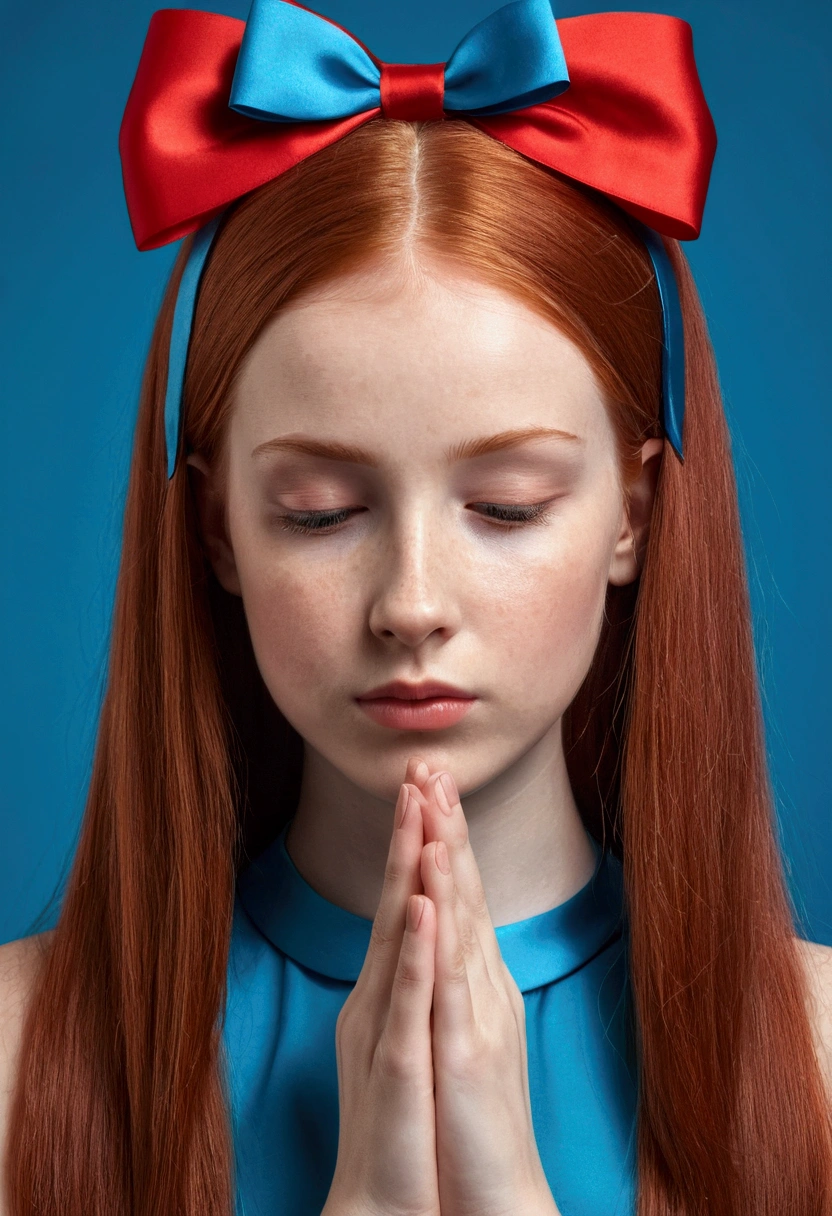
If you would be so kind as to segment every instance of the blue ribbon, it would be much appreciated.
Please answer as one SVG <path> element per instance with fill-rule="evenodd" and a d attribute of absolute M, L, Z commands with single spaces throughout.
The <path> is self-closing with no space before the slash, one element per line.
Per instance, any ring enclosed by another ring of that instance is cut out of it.
<path fill-rule="evenodd" d="M 237 61 L 229 103 L 231 109 L 252 118 L 276 122 L 338 119 L 380 107 L 380 69 L 361 46 L 348 34 L 315 13 L 280 0 L 253 0 Z M 569 87 L 568 72 L 550 0 L 514 0 L 478 23 L 461 39 L 444 67 L 445 111 L 485 116 L 513 111 L 551 99 Z"/>
<path fill-rule="evenodd" d="M 645 244 L 652 261 L 662 308 L 663 345 L 661 366 L 662 382 L 662 425 L 666 436 L 679 458 L 683 462 L 682 438 L 685 397 L 685 353 L 683 320 L 676 276 L 660 234 L 631 216 L 627 217 Z"/>
<path fill-rule="evenodd" d="M 212 244 L 222 218 L 221 214 L 204 225 L 196 233 L 179 284 L 171 332 L 165 402 L 165 430 L 168 480 L 174 474 L 181 425 L 182 399 L 189 342 L 199 285 Z"/>

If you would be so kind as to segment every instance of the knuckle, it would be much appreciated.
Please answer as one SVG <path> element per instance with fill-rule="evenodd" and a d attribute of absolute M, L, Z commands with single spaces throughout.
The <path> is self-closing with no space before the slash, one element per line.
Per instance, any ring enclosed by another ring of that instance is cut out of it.
<path fill-rule="evenodd" d="M 369 952 L 373 961 L 388 954 L 396 941 L 397 936 L 387 920 L 383 917 L 377 917 L 373 924 L 369 946 Z"/>
<path fill-rule="evenodd" d="M 484 891 L 481 885 L 478 885 L 471 898 L 471 909 L 474 915 L 478 919 L 484 919 L 490 915 Z"/>
<path fill-rule="evenodd" d="M 445 1063 L 457 1081 L 467 1084 L 479 1084 L 486 1078 L 502 1071 L 516 1049 L 517 1027 L 514 1018 L 510 1017 L 488 1024 L 477 1023 L 464 1033 L 459 1033 L 447 1041 Z"/>
<path fill-rule="evenodd" d="M 344 1024 L 340 1019 L 336 1022 L 335 1035 L 335 1041 L 336 1053 L 338 1057 L 342 1057 L 348 1049 L 349 1045 L 349 1035 L 345 1029 Z"/>
<path fill-rule="evenodd" d="M 378 1015 L 372 1008 L 368 1008 L 366 1002 L 361 1006 L 345 1003 L 336 1018 L 334 1038 L 337 1055 L 365 1058 L 378 1031 Z"/>
<path fill-rule="evenodd" d="M 405 867 L 401 859 L 394 852 L 388 856 L 385 866 L 383 886 L 383 893 L 388 892 L 391 887 L 395 887 L 405 875 Z"/>
<path fill-rule="evenodd" d="M 374 1063 L 382 1077 L 396 1081 L 411 1081 L 417 1076 L 420 1070 L 420 1061 L 414 1049 L 392 1039 L 389 1034 L 383 1033 L 379 1040 L 375 1054 Z"/>
<path fill-rule="evenodd" d="M 347 1003 L 345 1003 L 338 1015 L 336 1020 L 335 1033 L 337 1042 L 342 1041 L 345 1037 L 349 1037 L 352 1025 L 352 1012 Z"/>
<path fill-rule="evenodd" d="M 453 983 L 460 983 L 467 979 L 466 951 L 464 943 L 460 942 L 453 952 L 448 964 L 447 976 Z"/>
<path fill-rule="evenodd" d="M 465 957 L 469 957 L 474 954 L 477 943 L 477 936 L 472 924 L 466 919 L 460 932 L 462 950 Z"/>
<path fill-rule="evenodd" d="M 393 985 L 397 994 L 408 995 L 423 986 L 425 980 L 418 966 L 411 960 L 402 957 L 396 970 L 393 981 Z"/>
<path fill-rule="evenodd" d="M 360 1026 L 366 1019 L 366 1003 L 363 998 L 363 988 L 359 986 L 360 982 L 358 980 L 341 1007 L 336 1020 L 336 1030 L 342 1033 L 350 1031 L 356 1026 Z"/>
<path fill-rule="evenodd" d="M 474 1083 L 487 1072 L 490 1061 L 484 1058 L 483 1045 L 477 1035 L 458 1036 L 449 1041 L 447 1045 L 448 1054 L 447 1061 L 447 1067 L 455 1079 L 460 1082 Z"/>

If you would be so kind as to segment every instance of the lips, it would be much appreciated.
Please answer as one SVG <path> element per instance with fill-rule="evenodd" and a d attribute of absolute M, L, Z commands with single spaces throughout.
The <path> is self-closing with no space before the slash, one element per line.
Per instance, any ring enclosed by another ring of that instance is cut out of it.
<path fill-rule="evenodd" d="M 405 701 L 415 701 L 439 697 L 443 697 L 456 700 L 475 700 L 474 696 L 452 685 L 434 680 L 424 681 L 419 684 L 396 680 L 368 691 L 355 699 L 362 701 L 385 699 L 397 699 Z"/>
<path fill-rule="evenodd" d="M 394 681 L 371 690 L 356 699 L 363 713 L 378 725 L 398 732 L 431 731 L 445 730 L 457 724 L 472 710 L 477 697 L 444 682 L 430 680 L 417 683 Z"/>

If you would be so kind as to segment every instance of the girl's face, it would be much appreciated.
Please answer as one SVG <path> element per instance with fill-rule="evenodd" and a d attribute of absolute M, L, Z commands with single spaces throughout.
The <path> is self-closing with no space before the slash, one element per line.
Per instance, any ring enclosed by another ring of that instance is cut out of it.
<path fill-rule="evenodd" d="M 560 747 L 560 720 L 588 671 L 601 629 L 607 583 L 630 583 L 638 574 L 633 547 L 646 523 L 658 458 L 635 487 L 628 523 L 611 425 L 590 366 L 574 344 L 550 323 L 499 290 L 436 266 L 399 275 L 374 270 L 348 276 L 293 301 L 261 333 L 240 370 L 227 435 L 227 484 L 223 500 L 204 460 L 196 454 L 189 461 L 208 475 L 198 487 L 203 536 L 217 576 L 226 590 L 241 596 L 259 669 L 277 706 L 307 744 L 358 787 L 393 801 L 411 753 L 454 773 L 462 792 L 474 792 L 539 745 Z M 368 713 L 357 698 L 390 681 L 443 681 L 474 699 L 460 719 L 421 730 Z M 661 440 L 646 442 L 643 461 L 662 450 Z"/>

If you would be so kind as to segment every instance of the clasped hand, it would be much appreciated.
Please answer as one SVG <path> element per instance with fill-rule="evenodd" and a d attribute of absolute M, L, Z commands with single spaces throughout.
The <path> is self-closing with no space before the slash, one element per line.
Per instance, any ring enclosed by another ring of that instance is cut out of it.
<path fill-rule="evenodd" d="M 411 757 L 398 799 L 382 894 L 362 972 L 339 1015 L 336 1034 L 340 1113 L 338 1159 L 324 1216 L 537 1216 L 559 1216 L 537 1150 L 531 1116 L 523 997 L 502 958 L 456 787 L 450 774 L 431 773 L 424 761 Z"/>

